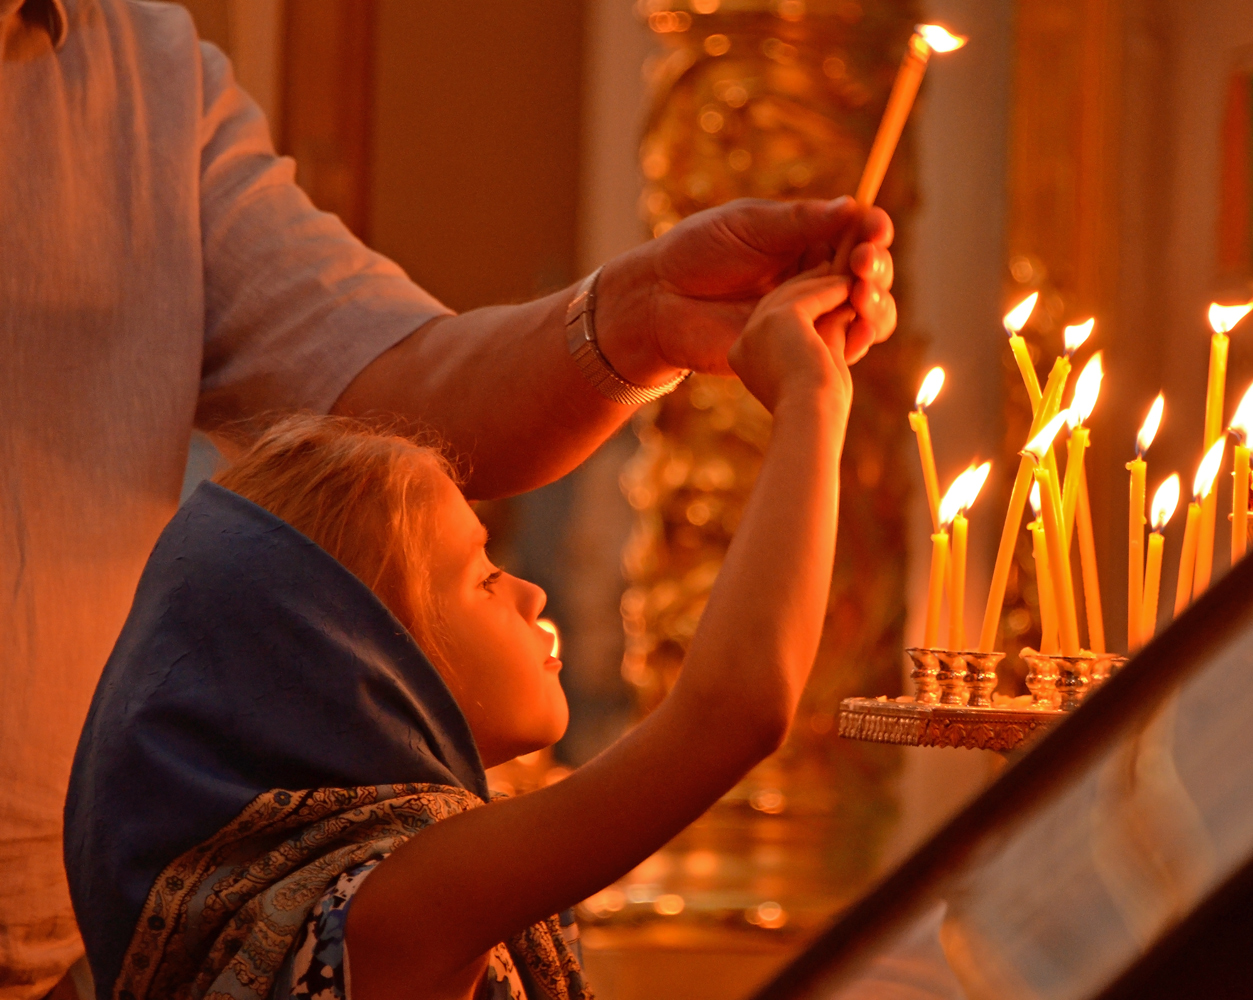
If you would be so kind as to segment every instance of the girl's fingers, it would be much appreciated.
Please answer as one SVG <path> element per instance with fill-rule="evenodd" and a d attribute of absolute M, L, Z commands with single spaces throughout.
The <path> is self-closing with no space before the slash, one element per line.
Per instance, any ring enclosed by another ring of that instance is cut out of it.
<path fill-rule="evenodd" d="M 795 278 L 771 293 L 771 306 L 793 306 L 812 321 L 848 300 L 850 282 L 846 275 L 829 275 L 807 278 Z"/>

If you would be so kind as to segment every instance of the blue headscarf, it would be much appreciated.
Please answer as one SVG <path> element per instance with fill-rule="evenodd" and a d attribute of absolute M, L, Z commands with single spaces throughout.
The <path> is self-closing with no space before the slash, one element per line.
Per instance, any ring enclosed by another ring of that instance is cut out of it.
<path fill-rule="evenodd" d="M 467 723 L 442 679 L 404 628 L 366 586 L 323 549 L 266 510 L 215 484 L 205 483 L 186 502 L 161 535 L 140 580 L 132 610 L 99 682 L 75 756 L 65 814 L 65 857 L 71 893 L 100 997 L 109 997 L 153 881 L 167 865 L 223 828 L 260 794 L 272 789 L 341 788 L 383 784 L 428 783 L 463 788 L 487 800 L 485 773 Z"/>

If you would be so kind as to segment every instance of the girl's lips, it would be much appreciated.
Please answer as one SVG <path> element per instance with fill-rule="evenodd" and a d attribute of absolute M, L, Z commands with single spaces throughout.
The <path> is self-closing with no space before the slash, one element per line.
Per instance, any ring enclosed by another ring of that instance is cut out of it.
<path fill-rule="evenodd" d="M 560 671 L 563 665 L 561 660 L 552 656 L 550 656 L 545 659 L 544 665 L 545 669 L 549 670 L 555 673 Z"/>

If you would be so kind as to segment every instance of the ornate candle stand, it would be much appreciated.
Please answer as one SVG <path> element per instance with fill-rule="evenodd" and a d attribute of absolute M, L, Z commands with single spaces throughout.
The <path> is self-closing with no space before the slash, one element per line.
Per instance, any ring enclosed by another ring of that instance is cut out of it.
<path fill-rule="evenodd" d="M 1076 657 L 1040 653 L 1028 648 L 1021 652 L 1029 667 L 1027 683 L 1030 694 L 1014 698 L 995 695 L 996 667 L 1006 654 L 917 648 L 909 648 L 915 692 L 914 696 L 845 699 L 841 705 L 839 732 L 842 737 L 858 740 L 918 746 L 959 747 L 1009 752 L 1054 725 L 1127 662 L 1124 656 L 1086 653 Z"/>

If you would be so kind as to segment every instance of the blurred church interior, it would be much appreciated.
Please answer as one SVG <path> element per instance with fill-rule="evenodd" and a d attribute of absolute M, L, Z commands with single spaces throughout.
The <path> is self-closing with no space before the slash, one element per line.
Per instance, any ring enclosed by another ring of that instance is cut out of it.
<path fill-rule="evenodd" d="M 1169 401 L 1153 464 L 1190 476 L 1197 457 L 1208 353 L 1207 303 L 1251 299 L 1253 0 L 184 0 L 204 37 L 227 51 L 311 197 L 455 310 L 524 299 L 562 287 L 689 213 L 735 197 L 831 197 L 852 192 L 912 24 L 927 19 L 970 37 L 965 51 L 933 67 L 879 200 L 896 222 L 899 332 L 858 367 L 829 634 L 795 731 L 784 748 L 678 840 L 580 909 L 589 976 L 604 1000 L 726 1000 L 747 995 L 826 923 L 989 783 L 1005 763 L 989 751 L 863 745 L 839 738 L 833 725 L 841 698 L 905 691 L 903 647 L 919 642 L 930 526 L 907 418 L 921 373 L 942 363 L 949 385 L 930 413 L 941 483 L 978 457 L 994 462 L 984 507 L 971 511 L 970 592 L 986 589 L 1015 458 L 1030 413 L 1000 326 L 1006 307 L 1036 289 L 1043 303 L 1025 333 L 1041 372 L 1059 350 L 1062 326 L 1095 315 L 1098 332 L 1079 358 L 1103 349 L 1107 380 L 1092 425 L 1089 477 L 1109 642 L 1119 648 L 1126 615 L 1125 472 L 1139 420 L 1160 389 Z M 545 586 L 562 639 L 572 728 L 553 754 L 508 765 L 494 780 L 514 792 L 562 778 L 653 706 L 671 681 L 755 470 L 768 420 L 735 384 L 699 376 L 628 425 L 575 473 L 535 493 L 481 506 L 499 561 Z M 1000 627 L 1010 653 L 1038 640 L 1039 612 L 1030 563 L 1018 560 Z M 1231 385 L 1253 379 L 1253 334 L 1231 338 Z M 198 438 L 188 468 L 189 488 L 219 461 L 210 442 Z M 1168 526 L 1164 579 L 1173 580 L 1182 518 Z M 1011 654 L 1000 682 L 1012 694 L 1022 672 Z M 977 634 L 982 602 L 971 601 L 969 629 Z M 1219 511 L 1230 501 L 1231 482 L 1219 483 Z"/>

